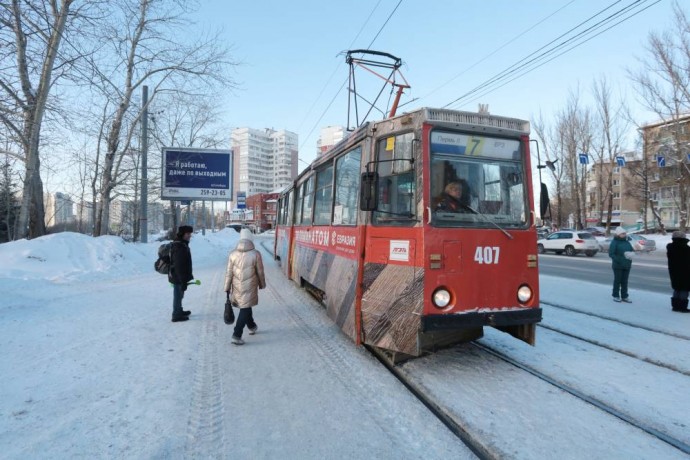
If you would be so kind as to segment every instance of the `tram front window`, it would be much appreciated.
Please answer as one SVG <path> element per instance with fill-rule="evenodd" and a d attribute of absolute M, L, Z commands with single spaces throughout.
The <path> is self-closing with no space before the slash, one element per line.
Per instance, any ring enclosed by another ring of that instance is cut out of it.
<path fill-rule="evenodd" d="M 523 227 L 527 225 L 527 197 L 525 189 L 523 164 L 521 160 L 520 142 L 516 140 L 434 131 L 431 136 L 431 179 L 430 183 L 432 200 L 431 204 L 433 225 L 444 227 L 469 226 L 481 227 L 490 225 L 488 219 L 504 227 Z"/>

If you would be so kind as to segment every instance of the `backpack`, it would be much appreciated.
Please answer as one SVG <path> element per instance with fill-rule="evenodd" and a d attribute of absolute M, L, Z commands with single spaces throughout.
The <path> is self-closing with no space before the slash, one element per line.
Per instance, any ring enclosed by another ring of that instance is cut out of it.
<path fill-rule="evenodd" d="M 154 266 L 155 271 L 161 274 L 168 275 L 171 265 L 171 254 L 172 242 L 168 242 L 163 244 L 159 246 L 158 251 L 158 259 L 155 261 Z"/>

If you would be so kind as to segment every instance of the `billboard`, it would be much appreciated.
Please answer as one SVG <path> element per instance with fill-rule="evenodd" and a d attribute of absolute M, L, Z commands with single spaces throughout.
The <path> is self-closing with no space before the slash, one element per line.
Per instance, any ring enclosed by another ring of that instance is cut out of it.
<path fill-rule="evenodd" d="M 162 151 L 162 169 L 161 200 L 210 200 L 227 201 L 232 200 L 232 150 L 226 150 L 184 148 L 164 147 Z"/>

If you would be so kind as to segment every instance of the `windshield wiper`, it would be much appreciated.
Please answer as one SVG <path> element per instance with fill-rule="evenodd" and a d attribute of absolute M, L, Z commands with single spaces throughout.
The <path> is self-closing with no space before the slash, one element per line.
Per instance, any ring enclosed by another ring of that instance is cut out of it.
<path fill-rule="evenodd" d="M 503 232 L 510 240 L 514 239 L 514 237 L 508 232 L 503 228 L 497 224 L 494 220 L 490 219 L 489 217 L 468 205 L 462 204 L 463 207 L 472 212 L 475 214 L 479 215 L 481 217 L 486 221 L 490 223 Z"/>

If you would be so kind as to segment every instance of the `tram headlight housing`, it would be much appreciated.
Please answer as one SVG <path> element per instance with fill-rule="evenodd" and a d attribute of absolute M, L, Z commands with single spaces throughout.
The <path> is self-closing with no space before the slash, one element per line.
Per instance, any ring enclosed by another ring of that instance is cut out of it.
<path fill-rule="evenodd" d="M 517 293 L 517 297 L 518 301 L 522 304 L 526 304 L 528 302 L 532 299 L 533 295 L 532 289 L 527 285 L 522 285 L 518 288 Z"/>
<path fill-rule="evenodd" d="M 451 298 L 450 292 L 445 289 L 441 288 L 436 290 L 433 294 L 432 299 L 433 304 L 438 308 L 444 308 L 450 304 Z"/>

